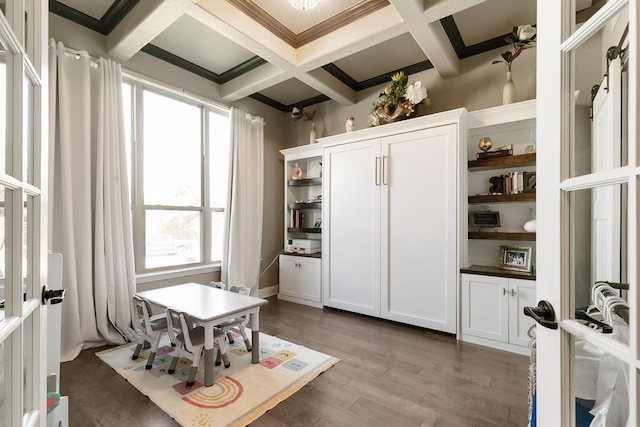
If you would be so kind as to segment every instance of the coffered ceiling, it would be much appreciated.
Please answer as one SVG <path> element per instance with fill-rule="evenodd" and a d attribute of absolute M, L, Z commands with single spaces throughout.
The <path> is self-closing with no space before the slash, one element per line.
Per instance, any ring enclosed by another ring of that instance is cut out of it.
<path fill-rule="evenodd" d="M 394 72 L 402 70 L 409 74 L 433 68 L 445 79 L 460 74 L 460 59 L 505 46 L 504 37 L 515 24 L 535 24 L 537 0 L 322 0 L 314 10 L 298 11 L 285 0 L 50 0 L 50 11 L 106 36 L 108 53 L 121 60 L 127 60 L 140 52 L 152 55 L 203 77 L 218 85 L 224 100 L 230 103 L 244 97 L 252 97 L 282 111 L 290 111 L 293 106 L 305 106 L 331 99 L 343 105 L 355 103 L 357 91 L 386 83 Z M 579 9 L 589 8 L 593 0 L 578 0 Z"/>

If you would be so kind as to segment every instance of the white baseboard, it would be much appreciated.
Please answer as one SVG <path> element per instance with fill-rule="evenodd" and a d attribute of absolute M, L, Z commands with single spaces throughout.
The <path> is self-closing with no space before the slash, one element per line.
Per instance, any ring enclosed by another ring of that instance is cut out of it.
<path fill-rule="evenodd" d="M 264 288 L 260 288 L 258 292 L 258 297 L 262 298 L 266 298 L 272 296 L 277 295 L 279 287 L 277 284 L 269 287 Z"/>

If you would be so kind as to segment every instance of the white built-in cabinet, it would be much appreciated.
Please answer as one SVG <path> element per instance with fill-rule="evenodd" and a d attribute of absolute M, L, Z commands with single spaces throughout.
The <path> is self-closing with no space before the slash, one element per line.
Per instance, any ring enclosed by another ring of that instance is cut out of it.
<path fill-rule="evenodd" d="M 323 146 L 323 305 L 450 333 L 456 333 L 458 267 L 459 251 L 458 238 L 460 219 L 459 214 L 462 122 L 466 110 L 456 110 L 321 139 Z"/>
<path fill-rule="evenodd" d="M 307 302 L 307 305 L 320 305 L 322 301 L 321 286 L 321 258 L 315 258 L 281 254 L 279 258 L 280 279 L 279 282 L 279 298 L 296 302 Z"/>
<path fill-rule="evenodd" d="M 531 339 L 528 334 L 530 328 L 534 321 L 523 314 L 523 307 L 536 305 L 536 292 L 535 281 L 515 278 L 473 274 L 461 274 L 461 324 L 462 340 L 527 355 L 530 354 L 529 343 Z"/>
<path fill-rule="evenodd" d="M 530 354 L 528 330 L 534 321 L 522 313 L 525 306 L 536 307 L 536 233 L 525 230 L 524 225 L 535 217 L 536 193 L 531 187 L 512 192 L 503 189 L 501 194 L 496 194 L 492 188 L 492 181 L 499 177 L 514 175 L 529 176 L 536 173 L 536 100 L 521 102 L 470 112 L 466 125 L 467 150 L 464 189 L 465 198 L 462 210 L 463 217 L 469 217 L 469 212 L 496 212 L 500 217 L 500 227 L 485 227 L 473 225 L 471 220 L 463 221 L 463 230 L 461 242 L 463 257 L 460 287 L 460 321 L 459 336 L 462 340 L 523 354 Z M 501 268 L 501 248 L 530 248 L 532 270 L 527 271 L 517 271 Z M 511 156 L 477 159 L 479 139 L 490 137 L 494 148 L 509 145 L 513 151 Z"/>
<path fill-rule="evenodd" d="M 279 258 L 279 283 L 278 298 L 289 301 L 321 308 L 322 305 L 321 254 L 317 248 L 321 248 L 322 228 L 322 147 L 320 143 L 281 150 L 284 157 L 284 203 L 284 249 Z"/>

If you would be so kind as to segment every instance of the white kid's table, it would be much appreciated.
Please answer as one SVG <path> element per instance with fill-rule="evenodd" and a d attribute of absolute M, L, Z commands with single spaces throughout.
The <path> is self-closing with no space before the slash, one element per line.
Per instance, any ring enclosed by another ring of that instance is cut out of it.
<path fill-rule="evenodd" d="M 250 326 L 252 333 L 252 363 L 259 363 L 259 307 L 269 302 L 264 299 L 218 289 L 211 286 L 194 283 L 189 283 L 138 292 L 136 294 L 154 304 L 164 308 L 169 308 L 186 313 L 205 328 L 205 386 L 210 386 L 214 384 L 214 326 L 230 319 L 246 315 L 251 315 Z"/>

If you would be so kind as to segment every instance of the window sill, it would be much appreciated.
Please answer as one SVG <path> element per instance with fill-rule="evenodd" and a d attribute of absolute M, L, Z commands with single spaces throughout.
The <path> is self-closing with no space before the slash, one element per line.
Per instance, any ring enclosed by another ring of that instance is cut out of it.
<path fill-rule="evenodd" d="M 200 275 L 200 274 L 217 272 L 221 271 L 221 265 L 219 264 L 211 264 L 203 266 L 185 268 L 161 271 L 160 272 L 146 273 L 136 275 L 136 284 L 139 284 L 153 282 L 170 279 L 187 277 L 193 275 Z"/>

